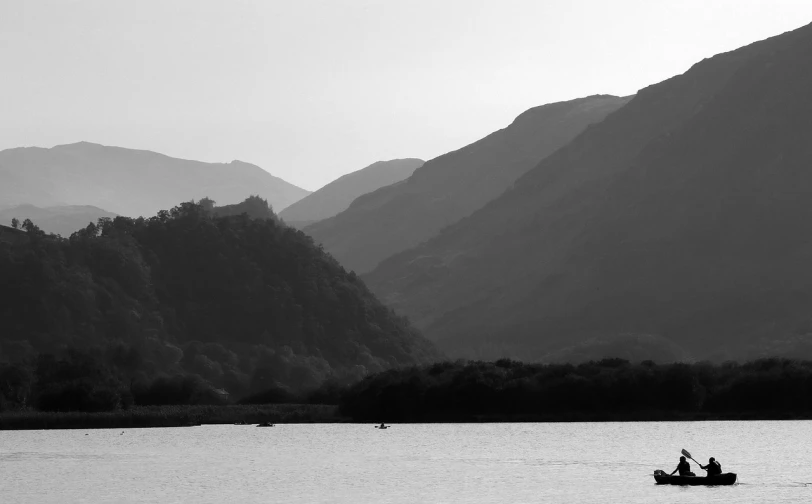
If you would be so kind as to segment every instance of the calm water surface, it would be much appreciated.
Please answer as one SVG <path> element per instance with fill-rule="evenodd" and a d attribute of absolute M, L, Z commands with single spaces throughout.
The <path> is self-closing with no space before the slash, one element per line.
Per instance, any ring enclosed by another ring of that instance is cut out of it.
<path fill-rule="evenodd" d="M 249 426 L 209 426 L 169 429 L 0 431 L 0 500 L 11 503 L 169 503 L 173 502 L 318 503 L 672 503 L 681 502 L 724 503 L 812 502 L 812 421 L 776 422 L 590 423 L 524 424 L 452 424 L 396 425 L 382 432 L 369 425 L 278 425 L 272 429 Z M 673 470 L 683 446 L 702 462 L 715 455 L 725 471 L 738 472 L 740 484 L 730 487 L 677 487 L 653 485 L 653 469 Z"/>

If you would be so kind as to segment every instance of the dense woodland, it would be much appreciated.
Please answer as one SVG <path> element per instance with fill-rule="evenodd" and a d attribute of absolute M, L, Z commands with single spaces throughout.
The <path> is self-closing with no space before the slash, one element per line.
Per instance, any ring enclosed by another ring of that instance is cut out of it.
<path fill-rule="evenodd" d="M 0 243 L 0 383 L 4 407 L 27 405 L 50 410 L 102 410 L 136 404 L 222 403 L 273 389 L 288 394 L 317 389 L 323 383 L 351 383 L 370 373 L 437 360 L 436 350 L 401 318 L 377 301 L 355 275 L 347 272 L 306 235 L 279 222 L 265 201 L 253 196 L 241 205 L 216 208 L 211 200 L 185 203 L 150 218 L 101 219 L 66 238 L 45 234 L 30 220 L 23 221 L 24 239 Z"/>
<path fill-rule="evenodd" d="M 340 412 L 356 421 L 467 421 L 490 420 L 589 420 L 728 418 L 767 418 L 808 417 L 812 412 L 812 362 L 781 359 L 762 359 L 743 364 L 679 363 L 660 366 L 649 360 L 634 364 L 622 359 L 607 359 L 580 364 L 528 364 L 505 359 L 494 362 L 446 362 L 407 369 L 387 371 L 367 378 L 342 393 Z"/>

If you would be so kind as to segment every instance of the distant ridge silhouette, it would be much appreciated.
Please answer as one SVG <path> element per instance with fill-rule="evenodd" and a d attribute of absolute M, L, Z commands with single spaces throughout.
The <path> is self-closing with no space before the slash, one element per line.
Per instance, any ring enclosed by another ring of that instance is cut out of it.
<path fill-rule="evenodd" d="M 26 204 L 8 208 L 0 209 L 0 224 L 10 225 L 12 219 L 17 218 L 21 223 L 26 219 L 30 219 L 40 228 L 47 233 L 59 234 L 64 237 L 68 237 L 74 232 L 84 228 L 91 222 L 96 223 L 100 217 L 114 218 L 116 214 L 107 211 L 93 206 L 85 205 L 61 206 L 46 207 L 42 208 Z"/>
<path fill-rule="evenodd" d="M 750 358 L 764 354 L 812 358 L 812 326 L 809 307 L 812 300 L 812 235 L 808 231 L 812 216 L 812 68 L 812 24 L 803 28 L 701 61 L 685 73 L 641 90 L 630 103 L 589 129 L 519 179 L 514 188 L 426 243 L 386 260 L 364 279 L 376 294 L 410 319 L 450 354 L 490 358 L 506 355 L 533 360 L 589 339 L 605 347 L 618 347 L 604 338 L 626 333 L 665 337 L 698 358 Z M 578 346 L 578 353 L 589 354 L 589 349 Z"/>
<path fill-rule="evenodd" d="M 90 205 L 128 216 L 151 215 L 178 202 L 210 197 L 220 205 L 240 202 L 251 194 L 256 194 L 268 200 L 277 212 L 310 193 L 272 175 L 255 165 L 239 161 L 228 163 L 208 163 L 174 158 L 150 151 L 107 146 L 86 142 L 73 143 L 48 149 L 36 147 L 6 149 L 0 153 L 0 198 L 6 205 L 29 204 L 37 206 Z"/>
<path fill-rule="evenodd" d="M 331 217 L 346 209 L 354 199 L 362 195 L 408 178 L 415 170 L 424 164 L 423 160 L 411 158 L 386 161 L 379 161 L 362 169 L 342 176 L 284 209 L 279 215 L 286 223 L 295 227 L 303 227 L 323 219 Z"/>
<path fill-rule="evenodd" d="M 346 267 L 360 273 L 370 271 L 383 259 L 426 240 L 443 228 L 466 216 L 500 194 L 520 176 L 543 158 L 568 142 L 589 125 L 598 122 L 630 100 L 603 94 L 570 101 L 536 107 L 521 114 L 509 126 L 465 147 L 428 161 L 406 180 L 359 197 L 343 213 L 304 228 L 309 233 Z"/>

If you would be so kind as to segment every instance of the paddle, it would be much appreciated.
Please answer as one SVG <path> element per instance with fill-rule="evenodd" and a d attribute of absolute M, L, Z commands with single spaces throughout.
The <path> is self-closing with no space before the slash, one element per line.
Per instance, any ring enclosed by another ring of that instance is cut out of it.
<path fill-rule="evenodd" d="M 692 460 L 701 467 L 701 464 L 695 460 L 687 450 L 683 449 L 682 448 L 681 454 Z"/>

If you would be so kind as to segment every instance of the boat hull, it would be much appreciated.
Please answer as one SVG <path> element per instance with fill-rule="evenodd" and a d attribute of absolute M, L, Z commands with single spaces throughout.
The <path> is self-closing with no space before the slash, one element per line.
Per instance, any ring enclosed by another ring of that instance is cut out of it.
<path fill-rule="evenodd" d="M 653 475 L 657 484 L 683 485 L 698 486 L 712 486 L 731 485 L 735 483 L 737 479 L 737 473 L 725 473 L 710 477 L 687 476 Z"/>

